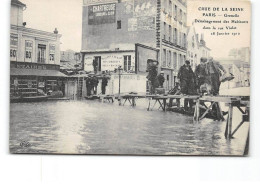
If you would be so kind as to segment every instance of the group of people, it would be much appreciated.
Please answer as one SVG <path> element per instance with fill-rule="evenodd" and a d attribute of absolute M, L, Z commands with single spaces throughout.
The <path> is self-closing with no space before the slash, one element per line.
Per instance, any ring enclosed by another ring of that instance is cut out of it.
<path fill-rule="evenodd" d="M 99 79 L 95 75 L 93 76 L 89 76 L 86 80 L 87 96 L 96 95 L 97 95 L 97 88 L 99 83 Z M 106 87 L 108 83 L 108 80 L 106 76 L 104 76 L 102 77 L 101 86 L 101 93 L 104 94 L 106 93 Z"/>
<path fill-rule="evenodd" d="M 208 94 L 215 96 L 219 94 L 220 84 L 221 84 L 220 77 L 224 74 L 226 74 L 226 71 L 222 65 L 221 66 L 219 62 L 213 60 L 213 58 L 201 58 L 200 63 L 196 68 L 194 73 L 190 65 L 190 61 L 186 60 L 184 65 L 182 66 L 181 67 L 177 76 L 180 82 L 176 84 L 175 88 L 174 89 L 176 90 L 171 90 L 170 93 L 188 95 L 195 95 L 207 93 Z M 188 111 L 188 110 L 192 110 L 193 102 L 193 100 L 191 100 L 185 99 L 184 104 L 184 109 Z"/>
<path fill-rule="evenodd" d="M 213 58 L 208 59 L 206 58 L 201 58 L 200 64 L 196 67 L 195 72 L 193 72 L 193 71 L 188 60 L 184 62 L 186 63 L 180 68 L 177 78 L 178 77 L 180 84 L 181 93 L 185 95 L 193 95 L 207 93 L 215 96 L 219 94 L 219 90 L 221 82 L 220 79 L 221 76 L 226 73 L 226 71 L 222 65 L 221 66 L 219 62 L 213 60 Z"/>

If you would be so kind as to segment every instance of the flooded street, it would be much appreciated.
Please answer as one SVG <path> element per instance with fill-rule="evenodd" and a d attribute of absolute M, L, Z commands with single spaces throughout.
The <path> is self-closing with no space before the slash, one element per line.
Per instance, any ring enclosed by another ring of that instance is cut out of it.
<path fill-rule="evenodd" d="M 148 100 L 137 100 L 137 107 L 132 107 L 127 104 L 124 106 L 118 106 L 117 100 L 115 104 L 107 103 L 102 103 L 98 101 L 66 101 L 52 102 L 30 103 L 21 103 L 11 104 L 10 121 L 10 151 L 13 153 L 45 153 L 78 154 L 111 154 L 166 155 L 243 155 L 246 137 L 246 131 L 239 130 L 234 139 L 230 140 L 226 140 L 224 136 L 225 122 L 214 122 L 208 119 L 204 120 L 198 124 L 194 124 L 191 117 L 171 112 L 163 112 L 155 108 L 153 111 L 146 111 Z M 26 147 L 22 142 L 30 143 Z M 245 128 L 249 124 L 246 123 Z"/>

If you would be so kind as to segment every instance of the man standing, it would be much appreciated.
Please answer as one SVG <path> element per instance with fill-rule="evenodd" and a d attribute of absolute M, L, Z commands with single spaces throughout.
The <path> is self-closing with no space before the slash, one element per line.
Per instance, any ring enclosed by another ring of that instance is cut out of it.
<path fill-rule="evenodd" d="M 180 81 L 181 93 L 184 95 L 194 95 L 196 94 L 195 81 L 195 75 L 190 65 L 190 61 L 186 60 L 184 65 L 180 67 L 179 71 L 178 76 L 177 76 Z M 192 110 L 193 104 L 193 100 L 185 99 L 184 102 L 184 109 L 185 111 Z M 188 107 L 188 103 L 189 105 L 189 110 Z"/>
<path fill-rule="evenodd" d="M 207 58 L 202 57 L 200 61 L 200 63 L 196 68 L 195 72 L 197 84 L 197 88 L 200 93 L 203 93 L 204 91 L 203 89 L 202 91 L 203 84 L 204 86 L 209 88 L 211 84 L 210 78 L 207 74 L 206 69 Z M 206 89 L 204 90 L 208 91 L 211 89 Z"/>
<path fill-rule="evenodd" d="M 153 94 L 155 93 L 155 88 L 157 87 L 156 84 L 157 72 L 158 74 L 157 69 L 157 64 L 156 66 L 154 65 L 155 66 L 150 66 L 148 70 L 148 74 L 147 78 L 150 84 L 150 93 Z"/>
<path fill-rule="evenodd" d="M 212 94 L 215 96 L 219 94 L 219 90 L 221 82 L 220 83 L 220 78 L 222 75 L 222 71 L 225 75 L 226 71 L 222 65 L 220 65 L 220 63 L 216 61 L 213 61 L 213 57 L 212 59 L 211 57 L 206 65 L 206 72 L 210 79 L 211 84 L 212 88 Z"/>
<path fill-rule="evenodd" d="M 197 92 L 195 92 L 195 75 L 190 65 L 190 61 L 186 60 L 184 65 L 180 67 L 179 71 L 178 76 L 177 76 L 180 81 L 181 93 L 185 95 L 192 95 Z"/>
<path fill-rule="evenodd" d="M 105 75 L 104 75 L 102 79 L 102 84 L 101 82 L 102 86 L 102 94 L 106 94 L 106 87 L 108 83 L 108 81 Z"/>
<path fill-rule="evenodd" d="M 163 88 L 163 85 L 165 81 L 164 74 L 164 73 L 162 70 L 159 75 L 158 74 L 157 78 L 159 85 L 160 88 Z"/>

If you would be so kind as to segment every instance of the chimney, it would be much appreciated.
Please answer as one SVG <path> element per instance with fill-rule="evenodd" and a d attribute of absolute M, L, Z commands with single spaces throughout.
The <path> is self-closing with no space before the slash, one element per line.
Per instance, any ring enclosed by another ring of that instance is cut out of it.
<path fill-rule="evenodd" d="M 54 33 L 54 34 L 58 34 L 58 32 L 57 28 L 55 28 Z"/>

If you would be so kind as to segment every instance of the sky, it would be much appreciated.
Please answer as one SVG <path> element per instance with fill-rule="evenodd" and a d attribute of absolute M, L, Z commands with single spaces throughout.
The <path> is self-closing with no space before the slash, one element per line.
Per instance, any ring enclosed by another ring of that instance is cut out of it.
<path fill-rule="evenodd" d="M 26 4 L 27 8 L 24 12 L 23 20 L 27 23 L 26 27 L 37 29 L 50 32 L 53 32 L 56 27 L 61 35 L 62 35 L 61 40 L 61 50 L 64 51 L 70 49 L 76 51 L 80 51 L 81 47 L 82 18 L 82 0 L 19 0 L 25 4 Z"/>
<path fill-rule="evenodd" d="M 53 32 L 56 27 L 61 35 L 62 33 L 61 42 L 61 50 L 71 49 L 75 51 L 81 51 L 82 13 L 82 8 L 83 0 L 20 0 L 27 5 L 27 9 L 24 12 L 24 21 L 27 22 L 27 27 L 38 29 L 46 31 Z M 234 26 L 238 26 L 238 30 L 241 34 L 241 36 L 222 36 L 218 37 L 210 35 L 211 30 L 203 30 L 202 27 L 207 24 L 196 24 L 196 29 L 197 33 L 204 33 L 207 45 L 211 50 L 211 56 L 220 58 L 227 57 L 229 50 L 235 47 L 250 47 L 250 24 L 245 25 L 241 24 L 237 24 Z M 188 18 L 188 23 L 196 18 L 200 19 L 215 20 L 211 17 L 203 17 L 201 12 L 198 11 L 198 7 L 202 5 L 205 7 L 223 7 L 220 1 L 224 1 L 226 0 L 221 0 L 214 4 L 214 1 L 201 1 L 197 0 L 198 3 L 188 4 L 187 12 Z M 250 20 L 250 6 L 246 6 L 248 7 L 245 12 L 235 12 L 239 14 L 239 20 Z M 225 2 L 225 7 L 241 7 L 245 6 L 244 2 L 235 1 L 237 3 L 229 3 Z M 222 16 L 217 17 L 216 19 L 223 18 L 223 14 L 226 12 L 219 12 Z M 226 13 L 230 14 L 234 14 L 234 12 L 228 12 Z M 212 12 L 203 12 L 206 13 L 213 13 Z"/>

